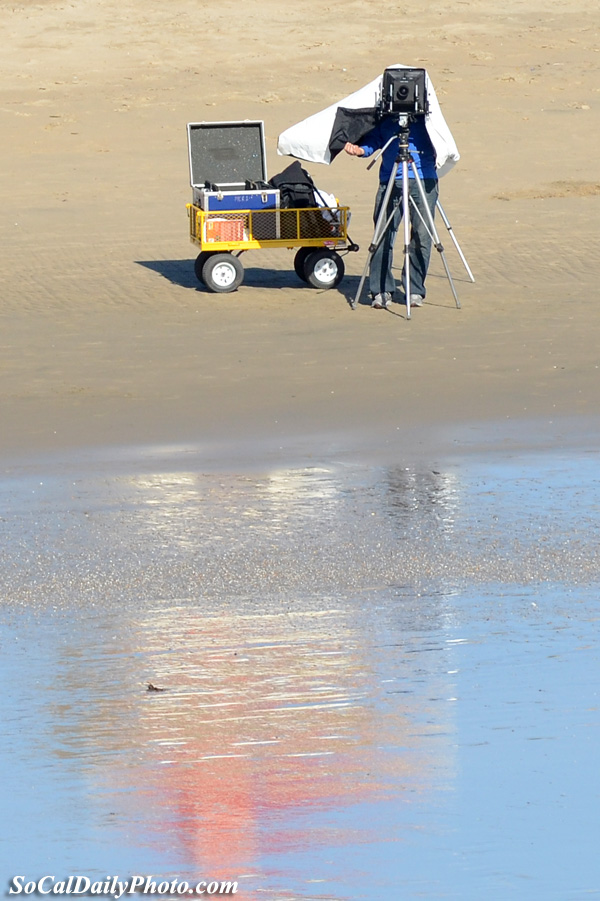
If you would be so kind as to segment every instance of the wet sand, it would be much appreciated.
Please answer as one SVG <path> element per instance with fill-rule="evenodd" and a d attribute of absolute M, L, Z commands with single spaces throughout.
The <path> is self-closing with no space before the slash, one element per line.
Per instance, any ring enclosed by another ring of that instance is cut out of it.
<path fill-rule="evenodd" d="M 4 793 L 0 809 L 11 828 L 0 849 L 1 872 L 81 873 L 95 880 L 141 873 L 161 878 L 236 880 L 245 901 L 384 901 L 392 890 L 405 898 L 574 899 L 598 892 L 597 830 L 598 656 L 598 455 L 548 453 L 437 459 L 436 469 L 400 460 L 393 468 L 348 464 L 228 474 L 159 467 L 113 472 L 68 467 L 1 482 L 2 523 L 0 705 L 4 732 L 0 761 L 16 790 Z"/>

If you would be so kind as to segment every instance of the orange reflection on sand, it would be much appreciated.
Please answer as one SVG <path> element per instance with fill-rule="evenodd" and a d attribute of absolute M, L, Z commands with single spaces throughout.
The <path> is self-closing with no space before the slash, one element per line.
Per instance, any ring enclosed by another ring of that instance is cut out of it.
<path fill-rule="evenodd" d="M 219 880 L 251 869 L 267 839 L 270 851 L 287 849 L 310 842 L 310 827 L 291 823 L 291 816 L 300 812 L 336 810 L 363 800 L 375 802 L 409 785 L 411 791 L 421 790 L 427 783 L 428 762 L 417 753 L 420 739 L 412 736 L 413 722 L 405 697 L 414 705 L 414 695 L 399 695 L 388 709 L 378 703 L 380 688 L 359 636 L 346 612 L 242 616 L 237 614 L 202 617 L 191 609 L 178 608 L 147 620 L 138 641 L 146 649 L 154 683 L 169 690 L 146 693 L 139 726 L 145 736 L 146 790 L 158 795 L 164 812 L 163 829 L 176 832 L 184 862 Z M 343 843 L 344 835 L 339 831 L 326 840 Z M 223 636 L 236 636 L 236 643 L 223 644 Z M 408 753 L 397 753 L 400 744 Z"/>

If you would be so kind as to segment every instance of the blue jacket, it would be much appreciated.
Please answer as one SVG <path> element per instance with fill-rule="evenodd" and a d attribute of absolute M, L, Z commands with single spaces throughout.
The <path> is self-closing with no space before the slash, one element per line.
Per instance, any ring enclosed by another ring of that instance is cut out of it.
<path fill-rule="evenodd" d="M 424 116 L 420 116 L 410 123 L 409 132 L 409 149 L 413 157 L 418 174 L 423 179 L 437 179 L 435 151 L 425 125 Z M 364 156 L 368 157 L 383 147 L 390 138 L 398 132 L 398 119 L 393 116 L 386 116 L 357 144 L 365 151 Z M 379 175 L 380 182 L 387 183 L 398 153 L 398 140 L 394 140 L 382 154 Z M 400 164 L 396 177 L 397 181 L 402 179 L 402 168 Z M 414 177 L 412 167 L 409 167 L 409 177 Z"/>

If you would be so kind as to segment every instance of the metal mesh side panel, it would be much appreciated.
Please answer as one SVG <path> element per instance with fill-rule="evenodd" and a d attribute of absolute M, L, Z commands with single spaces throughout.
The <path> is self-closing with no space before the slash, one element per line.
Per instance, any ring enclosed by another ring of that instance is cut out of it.
<path fill-rule="evenodd" d="M 200 212 L 195 206 L 190 209 L 190 233 L 192 237 L 205 243 L 227 242 L 232 243 L 255 241 L 261 242 L 278 241 L 288 241 L 292 243 L 300 243 L 304 241 L 329 240 L 346 240 L 347 208 L 278 209 L 254 211 Z"/>
<path fill-rule="evenodd" d="M 198 219 L 196 209 L 192 207 L 189 210 L 190 235 L 192 238 L 199 239 Z"/>
<path fill-rule="evenodd" d="M 264 211 L 258 211 L 253 213 L 251 218 L 252 238 L 257 241 L 263 241 L 276 240 L 281 237 L 278 227 L 278 220 L 281 214 L 277 211 L 266 210 Z"/>
<path fill-rule="evenodd" d="M 344 239 L 346 235 L 346 210 L 342 209 L 283 209 L 275 211 L 257 211 L 252 214 L 252 237 L 259 241 L 278 239 L 279 240 L 299 241 L 317 239 Z"/>

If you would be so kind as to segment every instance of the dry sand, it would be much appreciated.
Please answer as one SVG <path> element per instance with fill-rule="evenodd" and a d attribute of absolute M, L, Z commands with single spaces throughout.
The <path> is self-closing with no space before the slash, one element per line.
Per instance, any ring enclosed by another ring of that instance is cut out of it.
<path fill-rule="evenodd" d="M 1 200 L 2 422 L 0 449 L 5 459 L 101 446 L 211 442 L 239 447 L 255 438 L 319 446 L 323 435 L 342 446 L 358 439 L 373 446 L 429 425 L 457 433 L 470 423 L 563 423 L 562 417 L 596 417 L 598 384 L 600 165 L 595 142 L 600 133 L 598 14 L 580 0 L 557 4 L 510 0 L 500 6 L 475 0 L 418 5 L 357 1 L 205 3 L 188 0 L 84 0 L 2 4 L 1 102 L 2 132 Z M 347 275 L 337 291 L 317 292 L 300 283 L 292 270 L 293 252 L 276 249 L 244 254 L 245 282 L 235 294 L 220 296 L 202 290 L 192 273 L 196 248 L 189 242 L 186 204 L 190 199 L 186 122 L 264 119 L 269 176 L 291 162 L 275 153 L 280 131 L 353 91 L 395 62 L 427 67 L 463 158 L 441 184 L 441 200 L 477 280 L 471 285 L 444 229 L 442 235 L 463 308 L 457 311 L 438 256 L 432 262 L 427 303 L 412 318 L 348 306 L 365 263 L 377 175 L 358 160 L 340 157 L 331 167 L 307 166 L 321 188 L 335 193 L 353 212 L 351 235 L 362 251 L 346 258 Z"/>

